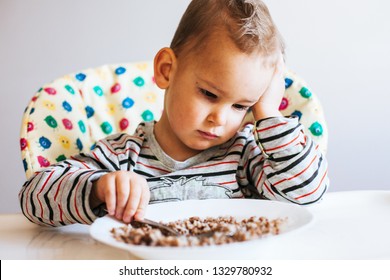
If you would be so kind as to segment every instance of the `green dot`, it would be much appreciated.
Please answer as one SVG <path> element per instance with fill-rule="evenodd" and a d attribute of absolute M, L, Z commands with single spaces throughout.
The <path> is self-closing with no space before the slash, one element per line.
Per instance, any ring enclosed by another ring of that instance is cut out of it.
<path fill-rule="evenodd" d="M 304 87 L 302 87 L 299 92 L 303 98 L 309 98 L 313 95 L 312 94 L 308 88 Z"/>
<path fill-rule="evenodd" d="M 99 86 L 95 86 L 93 89 L 98 96 L 102 96 L 103 95 L 103 91 L 101 87 Z"/>
<path fill-rule="evenodd" d="M 60 155 L 56 158 L 57 163 L 58 162 L 65 160 L 66 160 L 66 158 L 64 154 L 62 154 Z"/>
<path fill-rule="evenodd" d="M 75 92 L 73 88 L 69 85 L 65 85 L 65 88 L 69 93 L 74 94 L 75 94 Z"/>
<path fill-rule="evenodd" d="M 323 134 L 323 129 L 321 124 L 317 122 L 314 122 L 309 128 L 310 132 L 315 136 L 319 136 Z"/>
<path fill-rule="evenodd" d="M 144 85 L 145 83 L 144 79 L 143 78 L 139 76 L 140 77 L 135 78 L 133 81 L 136 86 L 140 87 Z"/>
<path fill-rule="evenodd" d="M 113 130 L 112 126 L 107 122 L 103 122 L 101 125 L 101 127 L 102 131 L 106 134 L 110 134 Z"/>
<path fill-rule="evenodd" d="M 154 120 L 154 116 L 152 112 L 150 110 L 146 110 L 142 113 L 141 117 L 142 115 L 143 120 L 148 122 Z"/>
<path fill-rule="evenodd" d="M 56 128 L 58 125 L 56 120 L 51 116 L 48 116 L 44 119 L 48 126 L 50 126 L 52 128 Z"/>
<path fill-rule="evenodd" d="M 84 123 L 81 119 L 78 123 L 78 125 L 82 133 L 85 133 L 86 132 L 86 128 Z"/>

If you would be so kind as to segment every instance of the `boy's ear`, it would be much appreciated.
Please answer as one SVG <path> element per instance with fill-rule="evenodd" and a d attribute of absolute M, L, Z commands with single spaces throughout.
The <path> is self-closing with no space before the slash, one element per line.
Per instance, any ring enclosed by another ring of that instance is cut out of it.
<path fill-rule="evenodd" d="M 172 76 L 176 68 L 176 57 L 174 51 L 170 48 L 162 48 L 156 55 L 154 59 L 154 78 L 156 83 L 159 88 L 163 89 L 167 89 L 169 85 Z"/>

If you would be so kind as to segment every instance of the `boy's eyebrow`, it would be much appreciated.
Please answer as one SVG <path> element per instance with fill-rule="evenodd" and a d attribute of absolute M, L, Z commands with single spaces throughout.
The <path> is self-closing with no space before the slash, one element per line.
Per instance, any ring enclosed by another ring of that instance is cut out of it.
<path fill-rule="evenodd" d="M 197 77 L 201 82 L 205 83 L 210 87 L 217 91 L 218 92 L 223 93 L 221 94 L 227 95 L 227 93 L 223 90 L 216 86 L 211 82 L 207 80 L 205 80 L 197 76 Z M 257 100 L 253 100 L 245 99 L 240 102 L 243 102 L 253 103 L 257 102 Z"/>
<path fill-rule="evenodd" d="M 211 82 L 202 78 L 201 79 L 198 75 L 197 78 L 198 79 L 202 82 L 207 84 L 210 87 L 214 89 L 218 92 L 222 93 L 226 95 L 226 92 L 215 85 Z"/>

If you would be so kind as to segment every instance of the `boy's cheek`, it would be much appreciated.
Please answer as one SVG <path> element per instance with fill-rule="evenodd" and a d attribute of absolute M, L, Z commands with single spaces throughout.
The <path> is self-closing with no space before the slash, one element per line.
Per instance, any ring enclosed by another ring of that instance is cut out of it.
<path fill-rule="evenodd" d="M 233 137 L 236 132 L 239 131 L 243 124 L 247 124 L 245 123 L 250 121 L 249 120 L 253 118 L 249 117 L 252 115 L 246 116 L 249 114 L 242 114 L 244 115 L 229 118 L 228 122 L 227 120 L 227 125 L 229 126 L 228 130 L 232 135 L 229 137 Z"/>

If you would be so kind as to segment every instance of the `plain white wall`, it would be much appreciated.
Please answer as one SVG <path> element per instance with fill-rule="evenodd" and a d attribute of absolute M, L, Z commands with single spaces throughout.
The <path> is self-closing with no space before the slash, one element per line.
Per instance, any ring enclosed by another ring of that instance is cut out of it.
<path fill-rule="evenodd" d="M 390 173 L 390 166 L 387 161 L 390 154 L 390 127 L 387 120 L 389 107 L 390 45 L 390 17 L 386 16 L 390 8 L 390 3 L 382 0 L 363 1 L 359 0 L 330 0 L 326 1 L 312 0 L 277 1 L 265 0 L 287 43 L 287 65 L 305 79 L 322 102 L 326 113 L 330 135 L 328 151 L 329 169 L 332 191 L 364 189 L 390 189 L 387 178 Z M 157 50 L 169 44 L 180 18 L 190 0 L 134 0 L 69 0 L 65 1 L 45 0 L 0 0 L 0 125 L 1 166 L 0 171 L 0 213 L 20 212 L 17 195 L 25 179 L 19 150 L 19 132 L 23 111 L 33 94 L 43 84 L 59 76 L 87 68 L 107 64 L 152 59 Z"/>

